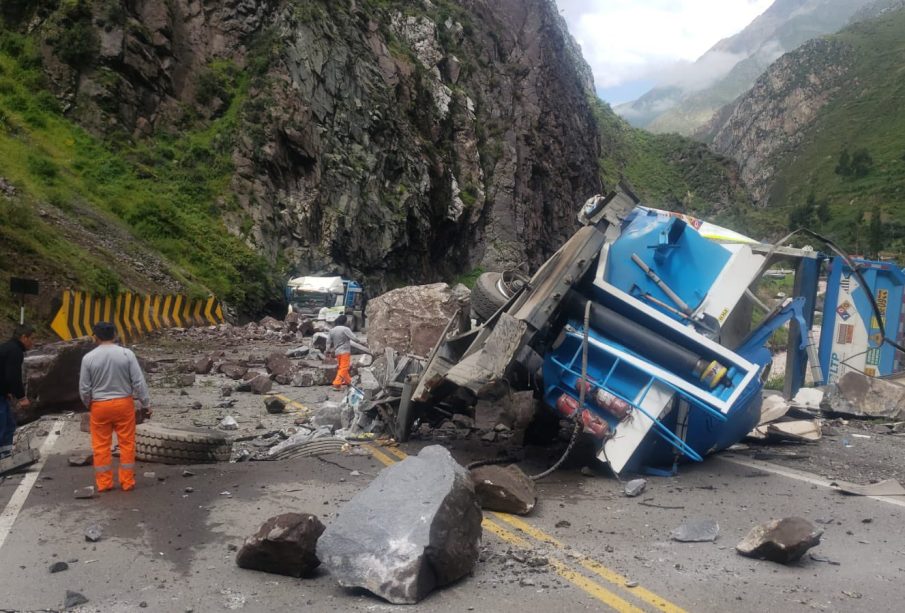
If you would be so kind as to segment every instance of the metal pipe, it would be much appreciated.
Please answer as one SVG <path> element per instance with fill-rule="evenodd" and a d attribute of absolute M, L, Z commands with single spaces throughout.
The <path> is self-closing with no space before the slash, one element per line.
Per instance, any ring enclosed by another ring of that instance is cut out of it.
<path fill-rule="evenodd" d="M 631 257 L 632 261 L 642 269 L 645 273 L 685 314 L 691 314 L 691 307 L 686 303 L 644 262 L 637 254 L 633 253 Z"/>
<path fill-rule="evenodd" d="M 727 369 L 715 360 L 709 361 L 693 352 L 663 337 L 620 314 L 602 305 L 590 302 L 590 326 L 599 333 L 616 341 L 632 351 L 645 356 L 663 367 L 680 375 L 699 379 L 712 388 L 721 382 L 726 386 L 730 383 L 724 379 Z M 567 315 L 577 319 L 582 319 L 587 301 L 585 297 L 571 289 L 565 299 Z"/>

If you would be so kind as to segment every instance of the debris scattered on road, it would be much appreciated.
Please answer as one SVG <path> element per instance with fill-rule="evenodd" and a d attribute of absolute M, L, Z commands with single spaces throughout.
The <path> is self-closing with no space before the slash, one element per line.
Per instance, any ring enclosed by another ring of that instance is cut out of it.
<path fill-rule="evenodd" d="M 804 518 L 798 517 L 789 517 L 756 525 L 736 547 L 737 552 L 747 557 L 763 559 L 786 564 L 796 561 L 809 549 L 819 544 L 823 531 Z"/>
<path fill-rule="evenodd" d="M 69 456 L 68 461 L 69 466 L 89 466 L 93 464 L 93 454 L 90 452 L 86 452 L 73 455 Z"/>
<path fill-rule="evenodd" d="M 193 471 L 186 469 L 184 471 L 183 469 L 182 476 L 185 477 L 190 477 L 195 475 L 195 473 Z"/>
<path fill-rule="evenodd" d="M 453 582 L 471 572 L 479 556 L 482 516 L 472 480 L 465 468 L 458 464 L 446 449 L 435 445 L 426 447 L 421 452 L 383 470 L 367 487 L 346 503 L 318 541 L 317 555 L 342 586 L 364 588 L 395 604 L 416 603 L 437 587 Z"/>
<path fill-rule="evenodd" d="M 280 414 L 285 412 L 286 402 L 280 398 L 275 396 L 271 396 L 266 398 L 264 402 L 266 410 L 269 414 Z"/>
<path fill-rule="evenodd" d="M 238 424 L 234 417 L 228 415 L 222 419 L 219 424 L 219 427 L 224 430 L 238 430 Z"/>
<path fill-rule="evenodd" d="M 95 494 L 95 486 L 87 486 L 74 490 L 74 498 L 79 499 L 86 499 L 93 498 Z"/>
<path fill-rule="evenodd" d="M 52 564 L 49 568 L 49 573 L 56 573 L 68 570 L 70 566 L 66 562 L 62 561 L 57 561 Z"/>
<path fill-rule="evenodd" d="M 63 606 L 63 609 L 70 609 L 77 606 L 88 603 L 89 599 L 82 594 L 71 590 L 66 590 Z"/>
<path fill-rule="evenodd" d="M 863 417 L 882 417 L 893 420 L 905 419 L 905 386 L 902 381 L 872 377 L 850 369 L 828 390 L 827 401 L 830 409 L 833 413 Z"/>
<path fill-rule="evenodd" d="M 145 478 L 152 479 L 156 479 L 156 472 L 147 471 L 143 473 L 143 477 Z"/>
<path fill-rule="evenodd" d="M 647 483 L 646 479 L 640 478 L 631 480 L 625 483 L 624 488 L 624 494 L 628 497 L 634 497 L 638 496 L 645 491 Z"/>
<path fill-rule="evenodd" d="M 239 567 L 295 577 L 309 576 L 320 564 L 316 554 L 316 542 L 326 528 L 317 517 L 311 514 L 287 513 L 269 518 L 255 534 L 246 539 L 236 558 L 236 562 Z"/>
<path fill-rule="evenodd" d="M 535 483 L 516 465 L 503 466 L 499 465 L 477 466 L 470 470 L 479 504 L 483 509 L 521 515 L 528 515 L 536 507 L 537 497 Z"/>
<path fill-rule="evenodd" d="M 683 542 L 711 542 L 715 541 L 719 534 L 719 524 L 714 520 L 706 518 L 693 518 L 687 520 L 671 532 L 671 538 L 676 541 Z"/>
<path fill-rule="evenodd" d="M 89 542 L 97 542 L 103 537 L 103 532 L 100 526 L 96 524 L 93 524 L 87 527 L 84 533 L 85 540 Z"/>
<path fill-rule="evenodd" d="M 905 488 L 897 481 L 893 479 L 889 479 L 878 482 L 865 485 L 861 485 L 837 480 L 831 484 L 838 491 L 845 494 L 861 496 L 905 496 Z"/>
<path fill-rule="evenodd" d="M 194 492 L 194 488 L 190 486 L 188 486 L 184 488 L 184 492 L 186 493 L 190 493 Z"/>

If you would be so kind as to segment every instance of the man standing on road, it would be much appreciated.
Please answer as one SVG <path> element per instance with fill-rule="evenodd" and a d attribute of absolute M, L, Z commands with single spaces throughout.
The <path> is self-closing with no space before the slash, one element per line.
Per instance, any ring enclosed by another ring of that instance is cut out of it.
<path fill-rule="evenodd" d="M 12 455 L 14 434 L 16 429 L 16 421 L 13 408 L 17 403 L 20 408 L 26 408 L 30 405 L 30 401 L 25 395 L 22 373 L 24 354 L 33 347 L 34 328 L 29 325 L 20 325 L 15 328 L 11 339 L 0 345 L 0 459 Z"/>
<path fill-rule="evenodd" d="M 347 319 L 345 315 L 341 315 L 336 318 L 333 326 L 327 335 L 326 348 L 326 353 L 329 357 L 332 348 L 337 360 L 338 366 L 337 374 L 333 382 L 333 388 L 340 391 L 343 386 L 351 384 L 350 366 L 351 358 L 351 341 L 360 342 L 353 332 L 346 325 Z"/>
<path fill-rule="evenodd" d="M 84 356 L 81 365 L 79 390 L 82 401 L 90 410 L 90 425 L 97 492 L 112 490 L 114 484 L 112 460 L 112 433 L 116 430 L 120 451 L 119 481 L 122 489 L 128 491 L 134 489 L 135 435 L 136 421 L 135 398 L 140 402 L 145 415 L 150 416 L 150 403 L 147 385 L 136 357 L 133 352 L 114 343 L 115 329 L 111 322 L 99 322 L 92 328 L 97 347 Z"/>

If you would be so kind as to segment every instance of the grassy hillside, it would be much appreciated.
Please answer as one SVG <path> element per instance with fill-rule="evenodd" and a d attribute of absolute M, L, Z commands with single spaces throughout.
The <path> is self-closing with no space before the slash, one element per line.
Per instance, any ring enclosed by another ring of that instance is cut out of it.
<path fill-rule="evenodd" d="M 776 166 L 781 169 L 769 200 L 775 204 L 757 220 L 773 232 L 781 231 L 790 222 L 818 227 L 856 252 L 874 255 L 877 250 L 905 254 L 905 102 L 905 9 L 874 20 L 858 23 L 831 37 L 850 45 L 854 53 L 854 68 L 849 72 L 851 86 L 842 90 L 820 113 L 800 146 Z M 877 213 L 882 223 L 870 231 L 870 221 Z M 853 161 L 859 151 L 862 164 Z"/>
<path fill-rule="evenodd" d="M 124 137 L 102 140 L 89 134 L 62 115 L 59 101 L 45 88 L 39 53 L 31 40 L 13 32 L 0 30 L 0 175 L 15 188 L 15 195 L 0 198 L 0 269 L 4 275 L 40 276 L 59 280 L 60 284 L 106 293 L 128 288 L 144 291 L 160 291 L 151 279 L 132 274 L 115 260 L 119 254 L 107 244 L 79 244 L 74 228 L 85 225 L 98 234 L 124 234 L 164 255 L 168 276 L 178 281 L 189 294 L 204 295 L 213 292 L 246 313 L 258 310 L 271 290 L 264 262 L 239 239 L 227 233 L 219 217 L 218 206 L 229 206 L 230 139 L 244 94 L 244 79 L 225 67 L 217 67 L 232 98 L 227 112 L 212 122 L 196 122 L 179 135 L 158 135 L 152 140 L 135 140 Z M 0 303 L 3 320 L 15 310 L 4 291 Z M 24 262 L 39 263 L 40 270 L 19 268 Z"/>
<path fill-rule="evenodd" d="M 623 179 L 646 203 L 654 207 L 687 212 L 713 220 L 724 219 L 747 207 L 748 198 L 737 178 L 737 173 L 733 162 L 710 151 L 704 144 L 676 134 L 654 134 L 631 126 L 617 115 L 604 103 L 597 100 L 594 107 L 602 147 L 600 160 L 601 176 L 606 187 L 610 188 Z"/>

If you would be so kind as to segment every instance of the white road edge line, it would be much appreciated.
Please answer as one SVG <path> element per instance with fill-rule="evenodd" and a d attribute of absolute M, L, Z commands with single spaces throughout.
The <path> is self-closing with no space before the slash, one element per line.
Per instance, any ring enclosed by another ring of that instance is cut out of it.
<path fill-rule="evenodd" d="M 12 495 L 8 503 L 0 516 L 0 548 L 2 548 L 10 532 L 17 517 L 23 506 L 45 463 L 49 451 L 54 445 L 65 422 L 61 420 L 56 420 L 50 430 L 39 450 L 40 456 L 38 461 L 24 477 Z"/>
<path fill-rule="evenodd" d="M 784 467 L 763 461 L 742 459 L 720 455 L 717 459 L 734 464 L 757 469 L 814 485 L 836 490 L 831 484 L 831 482 L 810 473 Z M 905 508 L 905 501 L 897 497 L 881 496 L 861 496 L 861 498 L 867 498 L 883 502 Z"/>

